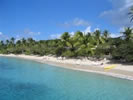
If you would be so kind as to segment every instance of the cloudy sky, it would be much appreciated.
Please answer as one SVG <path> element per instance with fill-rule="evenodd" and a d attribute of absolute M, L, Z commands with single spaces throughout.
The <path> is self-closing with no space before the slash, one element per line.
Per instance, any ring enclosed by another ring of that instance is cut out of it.
<path fill-rule="evenodd" d="M 75 31 L 79 30 L 85 32 L 91 32 L 98 28 L 103 30 L 106 29 L 113 33 L 112 35 L 114 36 L 118 36 L 120 31 L 123 27 L 129 26 L 133 26 L 133 23 L 130 23 L 129 16 L 127 15 L 129 11 L 129 9 L 133 4 L 133 0 L 0 0 L 0 39 L 7 39 L 13 36 L 14 37 L 18 39 L 19 39 L 23 37 L 32 37 L 37 40 L 44 39 L 58 38 L 63 32 L 69 32 L 73 35 Z"/>

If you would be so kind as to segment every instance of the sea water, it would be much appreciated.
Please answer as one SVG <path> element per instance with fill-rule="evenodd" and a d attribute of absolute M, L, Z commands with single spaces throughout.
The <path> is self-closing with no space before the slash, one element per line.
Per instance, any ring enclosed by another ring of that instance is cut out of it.
<path fill-rule="evenodd" d="M 89 73 L 77 71 L 69 70 L 70 69 L 59 68 L 51 65 L 43 64 L 36 62 L 28 60 L 13 58 L 4 57 L 0 57 L 0 100 L 133 100 L 133 81 L 110 77 L 109 76 L 101 75 L 93 73 Z"/>

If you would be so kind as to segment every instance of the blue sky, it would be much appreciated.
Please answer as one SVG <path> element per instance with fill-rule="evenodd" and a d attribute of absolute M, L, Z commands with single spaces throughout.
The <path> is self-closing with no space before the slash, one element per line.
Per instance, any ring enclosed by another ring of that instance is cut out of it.
<path fill-rule="evenodd" d="M 129 9 L 133 4 L 133 0 L 0 0 L 0 39 L 5 39 L 9 38 L 13 36 L 17 39 L 19 39 L 23 37 L 32 37 L 37 40 L 44 39 L 58 38 L 63 32 L 70 32 L 72 35 L 75 31 L 79 30 L 85 32 L 91 31 L 91 32 L 98 28 L 102 30 L 106 29 L 113 33 L 112 36 L 117 36 L 119 32 L 123 27 L 128 26 L 132 26 L 127 15 Z"/>

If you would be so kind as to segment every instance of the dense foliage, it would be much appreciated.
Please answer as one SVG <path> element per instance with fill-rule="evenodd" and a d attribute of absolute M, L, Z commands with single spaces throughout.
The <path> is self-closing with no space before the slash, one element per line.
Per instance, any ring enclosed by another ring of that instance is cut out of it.
<path fill-rule="evenodd" d="M 129 62 L 133 61 L 133 29 L 128 27 L 129 28 L 125 28 L 125 31 L 121 33 L 123 34 L 121 37 L 115 38 L 110 37 L 110 35 L 108 31 L 106 30 L 102 32 L 100 30 L 96 30 L 95 32 L 83 34 L 85 33 L 78 31 L 73 35 L 71 35 L 67 32 L 63 33 L 60 39 L 46 40 L 44 40 L 36 41 L 31 38 L 26 39 L 24 38 L 21 39 L 16 41 L 15 38 L 11 38 L 10 40 L 2 41 L 0 43 L 0 53 L 5 54 L 11 54 L 9 53 L 18 54 L 23 54 L 32 55 L 30 54 L 38 55 L 42 55 L 40 56 L 47 55 L 51 55 L 67 57 L 91 57 L 98 58 L 107 57 L 119 60 L 127 61 Z"/>

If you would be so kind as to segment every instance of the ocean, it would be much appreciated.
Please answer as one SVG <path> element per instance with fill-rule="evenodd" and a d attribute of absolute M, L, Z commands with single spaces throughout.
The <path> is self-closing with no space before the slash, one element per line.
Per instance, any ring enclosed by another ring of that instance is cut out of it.
<path fill-rule="evenodd" d="M 94 73 L 83 72 L 66 69 L 58 67 L 52 65 L 44 64 L 38 62 L 16 58 L 2 57 L 0 57 L 0 100 L 133 100 L 133 81 L 111 77 L 109 76 L 101 75 Z"/>

